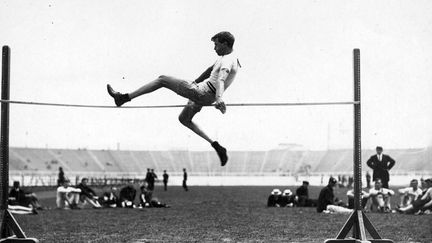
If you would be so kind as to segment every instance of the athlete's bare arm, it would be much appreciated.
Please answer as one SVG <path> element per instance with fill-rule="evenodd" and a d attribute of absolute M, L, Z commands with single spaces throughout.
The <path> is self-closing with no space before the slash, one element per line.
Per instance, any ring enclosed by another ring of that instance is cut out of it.
<path fill-rule="evenodd" d="M 226 111 L 226 107 L 224 102 L 222 98 L 225 88 L 225 86 L 224 88 L 225 81 L 229 74 L 229 70 L 227 69 L 221 69 L 219 73 L 218 80 L 216 83 L 216 99 L 215 104 L 217 109 L 218 109 L 224 114 Z"/>
<path fill-rule="evenodd" d="M 202 82 L 210 77 L 211 72 L 213 68 L 213 65 L 211 66 L 207 69 L 193 82 L 198 83 Z"/>

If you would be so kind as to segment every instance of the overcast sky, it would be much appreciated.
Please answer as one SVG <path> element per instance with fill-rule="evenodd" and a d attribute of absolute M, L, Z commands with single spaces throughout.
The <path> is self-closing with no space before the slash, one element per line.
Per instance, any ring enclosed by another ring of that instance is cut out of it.
<path fill-rule="evenodd" d="M 210 38 L 219 31 L 228 30 L 236 37 L 235 49 L 242 65 L 239 74 L 224 96 L 225 102 L 292 102 L 351 101 L 353 97 L 352 49 L 361 48 L 362 82 L 362 148 L 374 148 L 377 144 L 389 148 L 414 148 L 431 146 L 432 140 L 432 1 L 309 1 L 263 0 L 225 1 L 179 0 L 154 1 L 86 0 L 46 1 L 1 0 L 0 5 L 0 45 L 8 44 L 12 49 L 11 100 L 104 105 L 113 105 L 112 99 L 106 94 L 106 84 L 111 83 L 114 88 L 123 92 L 129 92 L 162 74 L 193 80 L 217 58 Z M 71 148 L 115 149 L 119 142 L 121 149 L 208 149 L 206 142 L 181 126 L 177 119 L 180 109 L 98 109 L 64 108 L 11 105 L 10 145 L 15 146 Z M 239 108 L 229 107 L 225 116 L 210 106 L 198 114 L 196 120 L 209 134 L 231 150 L 276 148 L 280 143 L 297 143 L 307 149 L 352 148 L 353 106 L 339 106 L 254 108 L 243 107 Z M 184 104 L 186 100 L 169 91 L 161 90 L 147 96 L 138 98 L 129 105 Z"/>

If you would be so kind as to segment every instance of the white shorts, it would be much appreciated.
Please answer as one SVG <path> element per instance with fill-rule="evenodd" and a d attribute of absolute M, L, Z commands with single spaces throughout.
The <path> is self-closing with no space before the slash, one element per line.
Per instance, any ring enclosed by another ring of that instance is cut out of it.
<path fill-rule="evenodd" d="M 202 82 L 198 84 L 193 82 L 191 83 L 188 82 L 183 80 L 180 80 L 176 82 L 176 86 L 174 90 L 173 91 L 177 93 L 179 95 L 189 99 L 190 100 L 199 105 L 210 105 L 215 102 L 215 95 L 208 86 L 206 82 Z"/>

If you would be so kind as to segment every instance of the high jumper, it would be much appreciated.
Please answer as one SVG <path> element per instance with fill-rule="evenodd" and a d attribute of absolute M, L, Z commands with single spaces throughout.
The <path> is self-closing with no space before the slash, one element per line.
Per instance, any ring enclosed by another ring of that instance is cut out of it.
<path fill-rule="evenodd" d="M 235 39 L 233 35 L 229 32 L 224 31 L 216 34 L 211 39 L 214 43 L 214 49 L 218 56 L 219 56 L 215 63 L 202 73 L 195 81 L 191 82 L 181 79 L 169 76 L 161 75 L 156 79 L 144 85 L 131 93 L 122 93 L 115 91 L 108 83 L 107 90 L 110 96 L 114 99 L 116 106 L 120 107 L 125 103 L 140 96 L 157 90 L 161 88 L 166 88 L 171 90 L 183 97 L 189 99 L 188 103 L 183 109 L 179 116 L 179 121 L 185 126 L 210 143 L 216 151 L 223 167 L 228 161 L 227 150 L 216 141 L 210 138 L 192 119 L 197 113 L 201 111 L 202 107 L 214 104 L 223 114 L 226 112 L 226 106 L 222 98 L 224 92 L 233 82 L 240 66 L 240 64 L 234 51 L 233 46 Z"/>

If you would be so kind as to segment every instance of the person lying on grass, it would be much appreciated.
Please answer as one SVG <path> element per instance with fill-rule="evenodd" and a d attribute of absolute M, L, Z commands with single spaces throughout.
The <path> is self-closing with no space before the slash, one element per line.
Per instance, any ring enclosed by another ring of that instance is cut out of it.
<path fill-rule="evenodd" d="M 129 184 L 121 189 L 119 194 L 119 198 L 117 206 L 119 207 L 128 208 L 134 208 L 136 207 L 134 203 L 136 195 L 136 189 L 135 189 L 133 184 L 131 183 L 129 183 Z"/>
<path fill-rule="evenodd" d="M 140 203 L 139 207 L 143 208 L 144 207 L 148 208 L 149 207 L 154 207 L 158 208 L 169 207 L 169 206 L 165 204 L 160 202 L 156 197 L 153 197 L 153 191 L 148 188 L 148 184 L 149 183 L 145 182 L 144 183 L 140 188 L 141 192 L 140 197 Z"/>
<path fill-rule="evenodd" d="M 101 205 L 102 206 L 106 208 L 116 208 L 118 203 L 118 191 L 117 187 L 112 186 L 109 191 L 104 192 L 103 196 L 101 197 L 99 197 L 99 202 Z"/>

